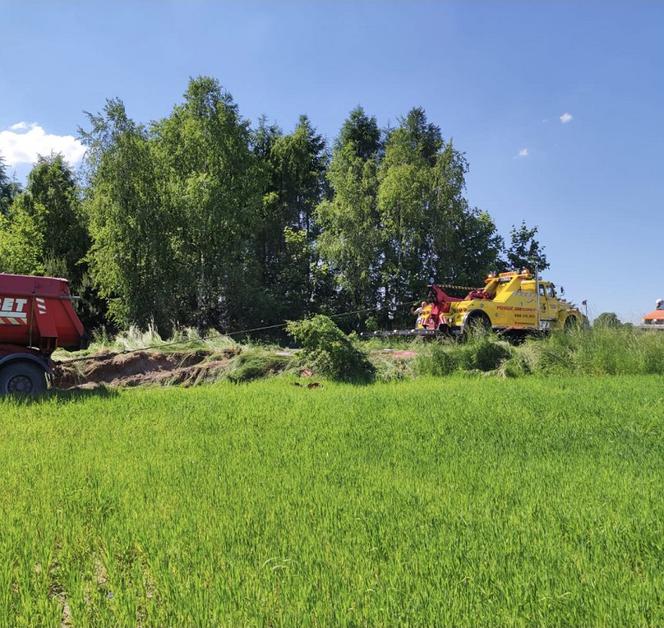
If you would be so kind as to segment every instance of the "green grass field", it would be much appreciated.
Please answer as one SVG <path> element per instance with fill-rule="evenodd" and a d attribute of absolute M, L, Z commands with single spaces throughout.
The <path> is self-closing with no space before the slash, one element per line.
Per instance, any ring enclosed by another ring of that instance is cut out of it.
<path fill-rule="evenodd" d="M 328 383 L 310 390 L 283 378 L 243 385 L 219 384 L 189 389 L 168 388 L 54 397 L 35 403 L 0 402 L 0 552 L 0 621 L 10 626 L 110 625 L 353 626 L 438 625 L 662 626 L 664 620 L 664 379 L 659 376 L 526 378 L 517 380 L 457 376 L 360 387 Z"/>

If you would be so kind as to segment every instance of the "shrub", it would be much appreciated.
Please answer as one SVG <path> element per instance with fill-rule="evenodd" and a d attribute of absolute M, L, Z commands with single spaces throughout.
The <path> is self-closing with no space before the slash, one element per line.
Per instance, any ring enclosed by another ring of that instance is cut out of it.
<path fill-rule="evenodd" d="M 317 315 L 309 319 L 288 322 L 287 331 L 302 348 L 302 361 L 316 371 L 323 375 L 339 381 L 360 381 L 364 382 L 373 380 L 375 376 L 375 368 L 369 361 L 366 353 L 357 346 L 354 340 L 345 334 L 329 317 L 322 315 Z"/>

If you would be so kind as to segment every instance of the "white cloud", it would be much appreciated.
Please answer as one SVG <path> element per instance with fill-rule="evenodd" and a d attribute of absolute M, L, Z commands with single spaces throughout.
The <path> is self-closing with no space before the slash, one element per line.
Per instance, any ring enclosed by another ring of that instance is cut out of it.
<path fill-rule="evenodd" d="M 573 118 L 572 114 L 568 112 L 564 112 L 560 117 L 560 120 L 562 124 L 566 124 L 570 122 Z"/>
<path fill-rule="evenodd" d="M 529 153 L 527 146 L 519 150 L 517 154 L 517 157 L 523 158 L 528 157 Z"/>
<path fill-rule="evenodd" d="M 6 130 L 0 131 L 0 154 L 9 166 L 15 166 L 19 164 L 32 164 L 36 162 L 39 154 L 46 156 L 52 153 L 61 153 L 70 164 L 75 164 L 81 160 L 85 152 L 85 148 L 81 142 L 71 135 L 61 135 L 49 134 L 38 124 L 21 121 L 12 125 Z"/>

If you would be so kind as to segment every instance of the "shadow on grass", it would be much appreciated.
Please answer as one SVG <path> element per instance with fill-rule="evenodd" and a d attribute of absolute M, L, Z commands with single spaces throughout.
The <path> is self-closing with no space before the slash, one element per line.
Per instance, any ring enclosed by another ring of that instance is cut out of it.
<path fill-rule="evenodd" d="M 42 394 L 33 396 L 8 394 L 3 398 L 25 405 L 33 405 L 48 402 L 54 400 L 58 403 L 67 402 L 83 401 L 92 398 L 113 398 L 118 396 L 118 390 L 100 386 L 99 387 L 88 389 L 50 389 Z"/>

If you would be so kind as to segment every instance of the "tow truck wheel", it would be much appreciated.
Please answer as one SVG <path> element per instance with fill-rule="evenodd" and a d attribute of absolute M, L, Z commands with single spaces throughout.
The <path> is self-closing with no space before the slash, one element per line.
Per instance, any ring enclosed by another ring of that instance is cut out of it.
<path fill-rule="evenodd" d="M 19 361 L 8 364 L 4 367 L 0 367 L 0 394 L 29 395 L 37 395 L 43 393 L 46 389 L 46 378 L 44 370 L 37 365 L 32 363 Z"/>
<path fill-rule="evenodd" d="M 574 316 L 568 316 L 564 322 L 564 330 L 567 332 L 574 331 L 580 328 L 578 319 Z"/>
<path fill-rule="evenodd" d="M 474 311 L 469 314 L 464 325 L 464 335 L 467 337 L 474 335 L 483 335 L 491 332 L 492 328 L 491 322 L 487 314 L 482 311 Z"/>

